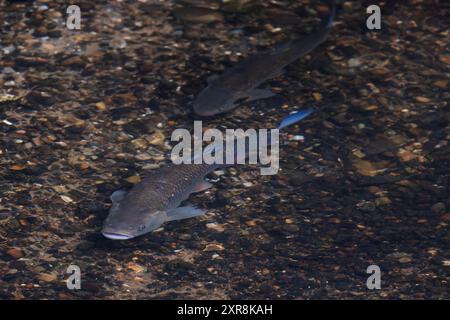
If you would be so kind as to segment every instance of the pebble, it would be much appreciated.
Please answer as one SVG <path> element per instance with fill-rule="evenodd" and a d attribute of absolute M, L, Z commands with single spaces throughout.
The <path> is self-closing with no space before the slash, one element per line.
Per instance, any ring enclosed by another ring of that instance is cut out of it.
<path fill-rule="evenodd" d="M 214 174 L 218 176 L 221 176 L 225 174 L 225 171 L 223 170 L 218 170 L 214 171 Z"/>
<path fill-rule="evenodd" d="M 353 166 L 356 168 L 357 172 L 361 174 L 361 175 L 368 176 L 372 177 L 378 174 L 378 172 L 374 165 L 369 161 L 365 160 L 357 159 L 354 161 L 353 162 Z"/>
<path fill-rule="evenodd" d="M 95 104 L 95 107 L 100 111 L 106 111 L 107 109 L 106 104 L 103 102 L 99 102 Z"/>
<path fill-rule="evenodd" d="M 63 201 L 67 203 L 72 203 L 73 201 L 71 198 L 65 195 L 62 195 L 60 196 Z"/>
<path fill-rule="evenodd" d="M 149 144 L 154 145 L 161 145 L 164 143 L 165 139 L 165 135 L 160 131 L 157 131 L 151 135 L 148 139 Z"/>
<path fill-rule="evenodd" d="M 410 257 L 404 256 L 406 257 L 402 257 L 397 260 L 401 263 L 408 263 L 412 262 L 412 258 Z"/>
<path fill-rule="evenodd" d="M 52 187 L 56 192 L 60 193 L 64 193 L 68 191 L 66 187 L 66 186 L 61 185 L 57 185 Z"/>
<path fill-rule="evenodd" d="M 429 98 L 421 96 L 419 96 L 414 99 L 417 101 L 423 103 L 427 103 L 431 101 Z"/>
<path fill-rule="evenodd" d="M 438 80 L 434 82 L 433 85 L 439 88 L 443 89 L 447 88 L 448 84 L 448 81 L 444 80 Z"/>
<path fill-rule="evenodd" d="M 411 254 L 410 254 L 403 252 L 395 252 L 388 255 L 387 256 L 388 258 L 396 260 L 401 263 L 407 263 L 412 262 Z"/>
<path fill-rule="evenodd" d="M 110 46 L 111 47 L 115 49 L 122 49 L 126 47 L 127 45 L 127 41 L 121 38 L 115 38 L 111 40 L 109 44 Z"/>
<path fill-rule="evenodd" d="M 243 13 L 251 11 L 252 9 L 258 5 L 258 1 L 240 0 L 225 0 L 227 1 L 223 1 L 223 4 L 221 9 L 226 12 L 237 13 Z"/>
<path fill-rule="evenodd" d="M 438 214 L 444 212 L 446 210 L 446 206 L 445 203 L 441 202 L 439 202 L 435 204 L 430 208 L 432 212 Z"/>
<path fill-rule="evenodd" d="M 223 251 L 225 249 L 222 244 L 210 243 L 212 244 L 207 244 L 203 250 L 204 251 Z"/>
<path fill-rule="evenodd" d="M 83 162 L 81 163 L 80 164 L 80 169 L 84 170 L 89 168 L 90 166 L 89 162 Z"/>
<path fill-rule="evenodd" d="M 139 183 L 141 180 L 140 176 L 134 175 L 135 176 L 131 176 L 126 179 L 126 181 L 130 183 L 135 184 Z"/>
<path fill-rule="evenodd" d="M 322 96 L 319 92 L 315 92 L 314 91 L 313 96 L 316 101 L 320 101 L 324 98 Z"/>
<path fill-rule="evenodd" d="M 145 267 L 133 262 L 130 262 L 125 266 L 129 269 L 135 272 L 136 273 L 142 273 L 146 271 L 146 269 Z"/>
<path fill-rule="evenodd" d="M 179 19 L 186 22 L 199 23 L 208 23 L 222 21 L 224 19 L 221 13 L 215 10 L 210 9 L 206 8 L 194 7 L 188 7 L 186 8 L 179 8 L 174 10 L 175 16 Z"/>
<path fill-rule="evenodd" d="M 376 199 L 375 200 L 375 205 L 377 206 L 381 206 L 391 204 L 391 200 L 387 197 L 380 197 Z"/>
<path fill-rule="evenodd" d="M 57 275 L 52 273 L 42 273 L 38 275 L 38 279 L 45 282 L 51 282 L 57 279 Z"/>
<path fill-rule="evenodd" d="M 364 211 L 369 212 L 375 211 L 376 207 L 374 203 L 370 201 L 366 200 L 362 200 L 356 204 L 356 207 L 360 210 Z"/>
<path fill-rule="evenodd" d="M 16 171 L 20 171 L 26 168 L 27 167 L 23 165 L 19 165 L 15 164 L 16 165 L 12 165 L 10 168 L 11 170 Z"/>
<path fill-rule="evenodd" d="M 8 55 L 15 51 L 16 49 L 13 45 L 9 45 L 9 46 L 2 47 L 2 51 L 3 51 L 5 55 Z"/>
<path fill-rule="evenodd" d="M 143 149 L 148 147 L 148 143 L 147 140 L 141 137 L 133 140 L 131 142 L 136 148 L 140 148 Z"/>
<path fill-rule="evenodd" d="M 257 221 L 255 220 L 249 220 L 245 222 L 245 224 L 251 227 L 253 227 L 257 225 Z"/>
<path fill-rule="evenodd" d="M 450 55 L 440 55 L 439 58 L 440 61 L 446 64 L 450 65 Z"/>
<path fill-rule="evenodd" d="M 289 140 L 298 141 L 304 141 L 305 139 L 303 135 L 295 135 Z"/>
<path fill-rule="evenodd" d="M 135 157 L 137 160 L 142 161 L 146 161 L 152 159 L 152 156 L 149 154 L 144 152 L 142 153 L 138 153 Z"/>
<path fill-rule="evenodd" d="M 362 64 L 362 60 L 359 58 L 350 58 L 348 61 L 348 66 L 351 68 L 360 66 Z"/>
<path fill-rule="evenodd" d="M 9 67 L 5 67 L 2 72 L 6 74 L 10 74 L 15 73 L 15 70 L 13 68 Z"/>
<path fill-rule="evenodd" d="M 62 65 L 67 66 L 84 66 L 85 64 L 85 62 L 81 56 L 76 56 L 69 58 L 63 61 L 62 64 Z"/>
<path fill-rule="evenodd" d="M 400 148 L 398 152 L 398 155 L 402 161 L 407 162 L 412 160 L 416 158 L 417 156 L 412 152 L 408 150 L 406 150 L 402 148 Z"/>
<path fill-rule="evenodd" d="M 415 269 L 411 267 L 409 268 L 404 268 L 400 269 L 400 272 L 404 275 L 408 276 L 414 274 L 415 270 Z"/>
<path fill-rule="evenodd" d="M 216 223 L 207 223 L 206 226 L 208 229 L 213 230 L 220 233 L 224 231 L 225 230 L 224 225 Z"/>
<path fill-rule="evenodd" d="M 8 255 L 16 259 L 19 259 L 23 257 L 24 255 L 22 251 L 20 249 L 16 248 L 11 248 L 6 251 L 6 252 Z"/>
<path fill-rule="evenodd" d="M 340 219 L 336 217 L 331 217 L 333 218 L 329 218 L 328 220 L 330 223 L 339 224 L 341 223 L 341 220 Z"/>
<path fill-rule="evenodd" d="M 177 236 L 179 238 L 177 239 L 183 240 L 185 241 L 190 240 L 192 239 L 192 235 L 188 233 L 182 233 Z"/>

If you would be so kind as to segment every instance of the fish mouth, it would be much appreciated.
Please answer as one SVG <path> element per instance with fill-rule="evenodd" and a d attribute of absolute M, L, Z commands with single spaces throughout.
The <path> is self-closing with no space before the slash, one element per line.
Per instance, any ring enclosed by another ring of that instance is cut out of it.
<path fill-rule="evenodd" d="M 114 240 L 125 240 L 133 238 L 133 236 L 124 234 L 108 232 L 103 231 L 102 233 L 106 238 Z"/>

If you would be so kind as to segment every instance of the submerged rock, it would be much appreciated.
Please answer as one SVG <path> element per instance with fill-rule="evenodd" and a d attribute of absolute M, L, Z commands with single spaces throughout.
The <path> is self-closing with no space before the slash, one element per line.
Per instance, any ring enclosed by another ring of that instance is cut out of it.
<path fill-rule="evenodd" d="M 183 22 L 200 23 L 222 22 L 224 19 L 223 15 L 219 12 L 208 8 L 196 7 L 188 7 L 184 8 L 179 8 L 174 10 L 174 15 Z"/>

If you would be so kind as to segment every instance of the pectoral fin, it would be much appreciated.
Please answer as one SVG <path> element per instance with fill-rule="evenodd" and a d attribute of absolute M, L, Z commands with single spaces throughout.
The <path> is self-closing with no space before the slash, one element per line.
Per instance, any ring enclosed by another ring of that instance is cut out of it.
<path fill-rule="evenodd" d="M 127 192 L 124 190 L 117 190 L 111 194 L 110 198 L 113 204 L 121 201 L 126 196 Z"/>
<path fill-rule="evenodd" d="M 201 181 L 203 182 L 198 183 L 194 188 L 193 192 L 200 192 L 208 189 L 212 187 L 213 185 L 210 183 L 206 181 Z"/>
<path fill-rule="evenodd" d="M 198 216 L 202 215 L 207 212 L 206 211 L 192 206 L 186 206 L 182 207 L 179 207 L 171 210 L 167 212 L 167 215 L 168 221 L 180 220 Z"/>
<path fill-rule="evenodd" d="M 249 92 L 247 97 L 246 102 L 262 99 L 268 98 L 277 95 L 271 91 L 267 89 L 254 89 Z"/>

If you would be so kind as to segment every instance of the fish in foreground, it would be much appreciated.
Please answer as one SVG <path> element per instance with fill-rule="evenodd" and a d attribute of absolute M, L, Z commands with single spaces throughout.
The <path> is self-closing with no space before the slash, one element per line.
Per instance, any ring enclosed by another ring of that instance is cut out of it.
<path fill-rule="evenodd" d="M 111 194 L 112 206 L 101 233 L 109 239 L 118 240 L 130 239 L 152 231 L 160 227 L 165 222 L 184 219 L 198 216 L 204 214 L 204 210 L 189 205 L 185 206 L 179 206 L 191 193 L 203 191 L 212 186 L 204 180 L 205 176 L 218 168 L 228 166 L 221 164 L 212 165 L 208 164 L 172 164 L 150 171 L 141 182 L 137 184 L 128 192 L 120 190 Z M 278 129 L 282 129 L 303 119 L 311 113 L 312 109 L 306 109 L 289 115 L 279 124 Z"/>
<path fill-rule="evenodd" d="M 258 89 L 257 87 L 267 80 L 279 76 L 285 67 L 309 52 L 325 41 L 331 29 L 335 14 L 335 4 L 333 0 L 330 4 L 331 10 L 329 17 L 323 20 L 317 30 L 313 33 L 307 36 L 289 42 L 271 51 L 247 58 L 235 66 L 219 76 L 212 76 L 208 78 L 208 85 L 196 98 L 193 104 L 193 109 L 195 113 L 201 116 L 211 116 L 231 110 L 241 101 L 247 102 L 270 97 L 275 94 L 267 89 Z"/>

